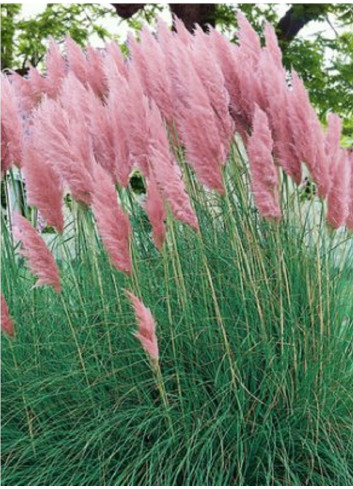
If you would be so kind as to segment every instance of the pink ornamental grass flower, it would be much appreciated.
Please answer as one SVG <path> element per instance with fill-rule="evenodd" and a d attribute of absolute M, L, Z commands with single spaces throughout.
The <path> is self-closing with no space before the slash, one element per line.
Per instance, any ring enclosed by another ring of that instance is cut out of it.
<path fill-rule="evenodd" d="M 112 64 L 118 72 L 121 75 L 126 78 L 128 73 L 127 67 L 125 61 L 125 59 L 121 51 L 119 45 L 113 42 L 111 42 L 106 44 L 105 48 L 106 50 L 106 55 L 103 62 L 105 73 L 108 65 Z M 109 85 L 109 77 L 107 80 Z"/>
<path fill-rule="evenodd" d="M 17 213 L 15 213 L 13 217 L 13 233 L 15 240 L 22 241 L 22 246 L 19 252 L 22 256 L 28 260 L 28 265 L 32 273 L 39 278 L 34 286 L 51 285 L 57 293 L 61 292 L 61 287 L 59 273 L 53 256 L 47 247 L 43 239 L 34 228 L 29 221 Z"/>
<path fill-rule="evenodd" d="M 67 57 L 70 69 L 82 84 L 86 84 L 88 80 L 88 74 L 87 76 L 88 66 L 87 58 L 79 45 L 68 35 L 66 38 L 66 49 Z"/>
<path fill-rule="evenodd" d="M 118 182 L 122 187 L 127 187 L 129 183 L 129 178 L 132 168 L 132 159 L 130 155 L 128 134 L 124 118 L 121 111 L 121 103 L 123 102 L 120 97 L 119 86 L 114 86 L 109 92 L 106 108 L 107 114 L 107 122 L 109 125 L 108 133 L 109 135 L 111 130 L 111 141 L 114 157 L 112 168 L 112 171 L 114 175 L 114 180 Z"/>
<path fill-rule="evenodd" d="M 55 168 L 46 161 L 45 157 L 36 143 L 36 139 L 31 142 L 27 141 L 24 147 L 23 168 L 26 184 L 27 198 L 29 205 L 37 207 L 40 211 L 48 225 L 55 227 L 58 232 L 62 234 L 64 226 L 64 221 L 62 208 L 63 200 L 63 185 L 62 180 Z"/>
<path fill-rule="evenodd" d="M 308 94 L 302 81 L 294 70 L 292 76 L 293 89 L 289 96 L 289 106 L 291 130 L 295 141 L 295 150 L 299 159 L 306 164 L 314 180 L 318 187 L 318 193 L 320 197 L 324 197 L 328 194 L 331 183 L 328 164 L 328 159 L 325 150 L 325 140 L 322 128 L 320 122 L 316 113 L 310 102 Z"/>
<path fill-rule="evenodd" d="M 127 296 L 131 301 L 134 309 L 135 315 L 138 325 L 138 332 L 134 335 L 139 341 L 152 362 L 158 364 L 159 358 L 159 353 L 158 342 L 156 334 L 156 326 L 155 321 L 149 308 L 145 307 L 142 301 L 135 296 L 132 292 L 126 291 Z"/>
<path fill-rule="evenodd" d="M 41 158 L 45 159 L 49 164 L 53 166 L 64 182 L 69 188 L 74 198 L 78 201 L 89 205 L 91 201 L 91 196 L 93 188 L 92 167 L 94 160 L 93 150 L 87 126 L 82 114 L 76 119 L 74 115 L 69 115 L 64 109 L 58 100 L 47 99 L 34 114 L 32 123 L 30 136 L 32 140 L 36 142 L 36 147 L 41 153 Z M 71 103 L 76 104 L 77 100 L 73 99 Z"/>
<path fill-rule="evenodd" d="M 99 50 L 92 47 L 93 46 L 87 45 L 87 80 L 89 85 L 94 92 L 97 96 L 102 98 L 106 95 L 107 91 L 107 81 L 105 77 L 103 62 L 103 54 L 99 52 Z"/>
<path fill-rule="evenodd" d="M 159 250 L 162 248 L 165 239 L 166 231 L 165 224 L 166 214 L 166 210 L 164 204 L 163 199 L 158 188 L 154 177 L 152 171 L 147 180 L 147 196 L 145 206 L 146 213 L 150 222 L 152 226 L 153 235 L 153 239 L 156 246 Z"/>
<path fill-rule="evenodd" d="M 242 102 L 243 98 L 241 90 L 241 85 L 238 68 L 239 66 L 236 47 L 231 43 L 219 32 L 212 28 L 210 31 L 209 40 L 209 47 L 214 51 L 215 56 L 224 76 L 225 86 L 229 94 L 230 100 L 230 113 L 235 123 L 236 129 L 241 135 L 245 142 L 247 139 L 247 132 L 249 128 L 249 121 Z"/>
<path fill-rule="evenodd" d="M 15 334 L 14 325 L 9 313 L 8 306 L 4 297 L 2 293 L 1 294 L 1 330 L 9 336 L 13 337 Z"/>
<path fill-rule="evenodd" d="M 347 227 L 352 231 L 353 231 L 353 153 L 352 148 L 347 154 L 348 161 L 350 168 L 350 182 L 349 195 L 349 199 L 348 214 L 346 222 Z"/>
<path fill-rule="evenodd" d="M 140 169 L 144 176 L 148 176 L 149 171 L 147 161 L 148 141 L 149 133 L 148 120 L 149 102 L 145 94 L 137 71 L 133 64 L 129 63 L 128 80 L 118 73 L 115 67 L 108 68 L 110 72 L 113 71 L 115 82 L 119 85 L 115 88 L 111 85 L 109 90 L 115 90 L 114 95 L 114 99 L 111 108 L 115 113 L 115 119 L 120 118 L 120 127 L 123 123 L 123 129 L 126 136 L 125 140 L 128 144 L 130 157 L 129 162 L 125 161 L 124 164 L 134 164 Z"/>
<path fill-rule="evenodd" d="M 170 154 L 166 129 L 160 113 L 156 105 L 152 102 L 151 106 L 149 123 L 150 129 L 150 138 L 148 154 L 148 162 L 158 186 L 161 194 L 168 204 L 169 204 L 174 216 L 183 223 L 190 225 L 193 229 L 198 230 L 198 223 L 196 215 L 191 206 L 190 200 L 183 180 L 181 171 L 173 156 Z"/>
<path fill-rule="evenodd" d="M 205 88 L 216 117 L 215 119 L 225 152 L 223 162 L 224 164 L 228 154 L 231 141 L 234 134 L 234 124 L 229 111 L 229 105 L 230 101 L 228 92 L 225 87 L 225 80 L 221 69 L 217 62 L 214 52 L 210 49 L 207 41 L 208 37 L 198 26 L 194 32 L 193 40 L 190 51 L 191 57 L 196 70 Z"/>
<path fill-rule="evenodd" d="M 261 44 L 260 39 L 258 35 L 249 22 L 244 14 L 239 12 L 237 15 L 237 20 L 239 28 L 237 35 L 239 42 L 240 49 L 255 62 L 260 59 L 261 51 Z"/>
<path fill-rule="evenodd" d="M 167 60 L 159 42 L 158 42 L 146 26 L 141 30 L 141 46 L 143 55 L 146 60 L 144 64 L 145 68 L 145 75 L 143 80 L 145 93 L 156 103 L 167 122 L 171 126 L 174 119 L 175 102 L 173 98 L 172 87 L 171 80 L 166 69 Z"/>
<path fill-rule="evenodd" d="M 257 208 L 262 216 L 271 219 L 280 220 L 281 216 L 281 211 L 279 203 L 278 184 L 278 174 L 272 156 L 272 152 L 273 142 L 266 113 L 256 106 L 253 123 L 253 130 L 249 140 L 247 148 L 249 160 L 251 179 L 251 187 Z"/>
<path fill-rule="evenodd" d="M 92 196 L 92 205 L 94 214 L 102 241 L 106 249 L 112 264 L 120 271 L 130 274 L 132 271 L 132 266 L 129 248 L 131 230 L 128 216 L 122 212 L 117 199 L 117 193 L 112 180 L 108 174 L 98 163 L 94 168 L 94 176 L 95 180 L 94 189 Z"/>
<path fill-rule="evenodd" d="M 339 159 L 332 177 L 332 184 L 327 199 L 327 222 L 335 229 L 344 226 L 349 215 L 349 211 L 351 194 L 351 163 L 346 150 L 340 150 Z"/>
<path fill-rule="evenodd" d="M 335 173 L 336 167 L 339 161 L 340 157 L 340 142 L 342 127 L 342 121 L 339 116 L 333 113 L 330 113 L 327 118 L 327 128 L 325 142 L 325 151 L 328 158 L 328 162 L 330 177 L 332 178 Z"/>
<path fill-rule="evenodd" d="M 187 161 L 194 170 L 200 182 L 210 189 L 224 193 L 221 168 L 226 156 L 217 126 L 215 114 L 206 91 L 193 64 L 190 54 L 180 42 L 175 39 L 174 48 L 171 52 L 171 62 L 169 67 L 176 103 L 176 124 L 179 136 L 185 148 Z"/>
<path fill-rule="evenodd" d="M 1 76 L 1 170 L 3 174 L 13 163 L 20 167 L 22 163 L 23 125 L 21 117 L 19 113 L 19 100 L 14 87 L 7 76 Z"/>
<path fill-rule="evenodd" d="M 290 116 L 291 118 L 288 96 L 289 92 L 284 69 L 274 62 L 273 54 L 267 46 L 262 52 L 259 64 L 259 71 L 265 97 L 265 110 L 269 118 L 272 135 L 274 142 L 274 155 L 276 156 L 278 164 L 280 164 L 287 174 L 291 176 L 297 184 L 301 184 L 302 174 L 301 162 L 295 151 L 295 145 L 290 124 Z M 273 66 L 270 71 L 269 66 Z"/>
<path fill-rule="evenodd" d="M 46 88 L 46 92 L 50 98 L 56 98 L 60 91 L 64 79 L 67 73 L 67 69 L 66 62 L 60 52 L 58 45 L 52 40 L 46 56 Z"/>

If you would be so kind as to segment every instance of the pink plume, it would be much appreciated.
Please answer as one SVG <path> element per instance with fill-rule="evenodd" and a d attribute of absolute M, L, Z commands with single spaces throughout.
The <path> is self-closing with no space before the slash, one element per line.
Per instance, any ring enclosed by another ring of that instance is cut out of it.
<path fill-rule="evenodd" d="M 173 17 L 173 26 L 176 32 L 179 39 L 185 47 L 189 47 L 191 44 L 193 40 L 193 36 L 186 28 L 182 20 L 177 17 L 175 14 Z"/>
<path fill-rule="evenodd" d="M 340 142 L 342 127 L 342 121 L 339 116 L 333 113 L 330 113 L 327 118 L 328 125 L 327 127 L 325 143 L 325 152 L 328 157 L 330 177 L 334 175 L 336 167 L 340 157 Z"/>
<path fill-rule="evenodd" d="M 236 47 L 217 31 L 211 28 L 209 37 L 210 39 L 209 43 L 215 54 L 215 56 L 224 76 L 225 86 L 229 94 L 230 100 L 230 111 L 236 125 L 236 129 L 242 136 L 245 142 L 247 138 L 247 132 L 249 128 L 250 121 L 244 110 L 243 103 L 243 98 L 241 90 L 241 85 L 238 68 L 239 66 Z"/>
<path fill-rule="evenodd" d="M 290 120 L 291 128 L 295 142 L 295 150 L 300 160 L 306 163 L 311 174 L 315 182 L 318 186 L 318 192 L 321 197 L 327 196 L 330 186 L 330 178 L 329 174 L 328 159 L 325 152 L 325 143 L 324 136 L 320 122 L 314 109 L 311 105 L 308 94 L 301 79 L 294 70 L 292 75 L 293 91 L 289 94 L 290 112 Z"/>
<path fill-rule="evenodd" d="M 290 122 L 291 115 L 288 98 L 288 88 L 283 67 L 279 68 L 276 64 L 274 66 L 272 54 L 267 47 L 262 51 L 259 66 L 259 71 L 266 99 L 266 112 L 269 117 L 274 143 L 274 154 L 278 158 L 278 162 L 289 175 L 294 179 L 297 184 L 300 184 L 302 176 L 301 162 L 295 151 L 295 142 L 293 138 Z M 272 70 L 268 69 L 272 64 Z"/>
<path fill-rule="evenodd" d="M 216 118 L 206 91 L 193 65 L 190 55 L 183 45 L 175 39 L 173 49 L 170 53 L 170 75 L 172 80 L 176 103 L 176 119 L 178 132 L 186 150 L 186 159 L 195 172 L 200 182 L 208 187 L 221 193 L 224 192 L 221 167 L 225 159 L 225 153 L 217 127 Z"/>
<path fill-rule="evenodd" d="M 28 75 L 28 79 L 31 86 L 33 99 L 34 98 L 39 103 L 44 95 L 45 95 L 47 88 L 47 82 L 46 78 L 41 75 L 37 68 L 30 66 Z"/>
<path fill-rule="evenodd" d="M 60 52 L 58 45 L 53 41 L 51 41 L 49 49 L 46 56 L 47 81 L 46 86 L 46 91 L 49 97 L 54 98 L 59 94 L 62 84 L 67 72 L 66 62 Z"/>
<path fill-rule="evenodd" d="M 264 35 L 265 35 L 266 47 L 270 53 L 273 61 L 278 69 L 283 70 L 282 59 L 282 53 L 280 48 L 278 44 L 278 40 L 274 28 L 267 22 L 265 22 Z"/>
<path fill-rule="evenodd" d="M 195 28 L 192 46 L 190 51 L 194 66 L 206 90 L 212 107 L 216 116 L 216 122 L 222 141 L 226 158 L 229 152 L 230 143 L 234 133 L 234 125 L 229 110 L 229 95 L 225 87 L 225 80 L 221 69 L 217 62 L 214 52 L 210 49 L 207 42 L 208 36 L 198 27 Z"/>
<path fill-rule="evenodd" d="M 1 168 L 3 174 L 13 163 L 20 167 L 22 163 L 22 135 L 23 127 L 22 120 L 19 114 L 18 99 L 12 84 L 6 76 L 2 76 L 1 79 Z"/>
<path fill-rule="evenodd" d="M 37 106 L 41 99 L 33 91 L 33 87 L 30 79 L 22 77 L 18 73 L 14 72 L 11 75 L 12 82 L 16 95 L 18 98 L 21 111 L 25 113 L 29 113 Z"/>
<path fill-rule="evenodd" d="M 248 21 L 243 13 L 238 13 L 237 18 L 239 29 L 237 35 L 239 42 L 240 49 L 255 62 L 260 58 L 261 50 L 261 45 L 259 36 Z"/>
<path fill-rule="evenodd" d="M 77 120 L 73 117 L 69 116 L 57 100 L 48 99 L 43 103 L 38 111 L 34 115 L 31 130 L 31 136 L 32 140 L 36 141 L 36 146 L 41 153 L 43 158 L 54 167 L 64 181 L 69 187 L 74 198 L 89 205 L 91 201 L 91 195 L 93 187 L 93 182 L 91 174 L 91 168 L 94 161 L 93 152 L 90 140 L 86 138 L 88 131 L 82 118 Z M 72 104 L 76 103 L 76 99 L 72 99 Z"/>
<path fill-rule="evenodd" d="M 22 247 L 19 252 L 24 257 L 28 260 L 28 265 L 32 273 L 38 277 L 36 284 L 36 286 L 47 285 L 52 286 L 56 292 L 60 293 L 61 287 L 59 273 L 53 256 L 47 247 L 43 239 L 37 232 L 29 221 L 17 213 L 13 214 L 13 232 L 15 240 L 18 240 L 22 242 Z"/>
<path fill-rule="evenodd" d="M 87 81 L 87 59 L 85 55 L 79 45 L 68 35 L 66 38 L 66 47 L 67 57 L 69 64 L 70 69 L 82 84 L 85 84 Z"/>
<path fill-rule="evenodd" d="M 347 157 L 350 167 L 350 175 L 351 173 L 350 179 L 349 200 L 348 214 L 346 222 L 347 227 L 351 230 L 353 230 L 353 151 L 351 150 L 347 153 Z"/>
<path fill-rule="evenodd" d="M 132 272 L 132 266 L 129 249 L 130 238 L 131 230 L 128 216 L 122 212 L 117 199 L 117 194 L 113 182 L 105 170 L 100 165 L 95 165 L 94 170 L 95 181 L 92 204 L 94 214 L 102 241 L 113 264 L 117 269 L 128 274 Z"/>
<path fill-rule="evenodd" d="M 106 51 L 107 55 L 104 59 L 104 68 L 106 69 L 111 62 L 117 70 L 123 77 L 127 77 L 128 72 L 124 57 L 119 47 L 116 43 L 112 42 L 106 45 Z M 109 82 L 109 76 L 108 79 Z"/>
<path fill-rule="evenodd" d="M 189 197 L 187 193 L 180 169 L 171 155 L 169 151 L 167 133 L 159 111 L 156 105 L 152 102 L 151 106 L 150 129 L 149 162 L 158 186 L 163 197 L 170 206 L 175 217 L 182 222 L 189 225 L 196 230 L 198 230 L 198 223 L 197 218 L 191 206 Z"/>
<path fill-rule="evenodd" d="M 147 197 L 145 205 L 145 209 L 149 220 L 152 226 L 153 233 L 153 237 L 155 244 L 158 249 L 162 248 L 165 238 L 166 230 L 164 222 L 166 218 L 166 211 L 164 205 L 164 203 L 159 191 L 153 174 L 150 174 L 150 176 L 147 180 Z"/>
<path fill-rule="evenodd" d="M 112 123 L 110 117 L 109 110 L 106 104 L 103 104 L 101 99 L 96 96 L 90 88 L 87 92 L 89 122 L 88 123 L 93 145 L 93 150 L 96 161 L 110 174 L 114 181 L 116 181 L 115 169 L 114 134 L 116 129 Z"/>
<path fill-rule="evenodd" d="M 106 112 L 107 121 L 110 127 L 112 144 L 114 156 L 112 171 L 114 175 L 114 179 L 122 186 L 127 187 L 129 182 L 129 178 L 132 168 L 132 160 L 129 153 L 129 144 L 128 137 L 122 104 L 123 101 L 120 95 L 118 87 L 113 87 L 110 91 L 107 101 Z"/>
<path fill-rule="evenodd" d="M 170 126 L 174 118 L 174 102 L 171 81 L 166 68 L 167 61 L 163 52 L 161 46 L 148 29 L 146 27 L 141 30 L 141 46 L 143 55 L 145 60 L 143 64 L 144 70 L 144 77 L 143 81 L 146 94 L 155 101 Z"/>
<path fill-rule="evenodd" d="M 248 152 L 251 178 L 251 188 L 253 192 L 256 205 L 262 216 L 273 219 L 280 220 L 281 216 L 281 211 L 279 203 L 278 186 L 278 177 L 271 153 L 273 143 L 267 115 L 256 105 L 253 123 L 253 132 L 249 139 L 247 148 Z"/>
<path fill-rule="evenodd" d="M 147 98 L 144 94 L 140 79 L 134 65 L 130 65 L 128 81 L 122 80 L 120 87 L 121 109 L 121 116 L 125 123 L 126 132 L 129 136 L 128 140 L 129 146 L 129 151 L 133 160 L 137 165 L 145 176 L 148 176 L 149 172 L 147 158 L 149 140 L 148 139 L 149 132 L 148 119 L 149 103 Z"/>
<path fill-rule="evenodd" d="M 138 332 L 134 334 L 139 341 L 140 341 L 143 348 L 148 355 L 152 361 L 159 362 L 159 351 L 157 338 L 156 333 L 156 326 L 155 321 L 149 308 L 145 307 L 142 301 L 135 296 L 132 292 L 126 291 L 127 296 L 131 300 L 134 310 L 136 319 L 138 323 Z"/>
<path fill-rule="evenodd" d="M 350 196 L 351 163 L 345 149 L 340 151 L 339 159 L 334 172 L 331 187 L 327 199 L 327 220 L 331 226 L 335 229 L 345 225 L 347 218 L 349 214 Z"/>
<path fill-rule="evenodd" d="M 1 330 L 9 336 L 14 336 L 15 334 L 14 325 L 9 313 L 8 306 L 4 297 L 2 293 L 1 294 Z"/>
<path fill-rule="evenodd" d="M 98 49 L 94 49 L 92 46 L 88 45 L 87 48 L 87 57 L 88 61 L 87 66 L 87 79 L 88 83 L 94 92 L 98 97 L 103 97 L 107 92 L 107 83 L 104 70 L 103 63 L 103 58 Z"/>
<path fill-rule="evenodd" d="M 38 208 L 46 221 L 49 225 L 55 227 L 59 233 L 63 233 L 64 223 L 62 208 L 63 196 L 63 186 L 62 181 L 55 168 L 46 162 L 45 158 L 39 146 L 33 141 L 26 144 L 24 149 L 23 170 L 25 178 L 28 204 Z"/>

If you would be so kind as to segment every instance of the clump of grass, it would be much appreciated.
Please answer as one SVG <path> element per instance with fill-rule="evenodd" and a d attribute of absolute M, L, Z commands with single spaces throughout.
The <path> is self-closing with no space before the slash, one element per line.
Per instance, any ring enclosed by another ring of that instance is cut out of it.
<path fill-rule="evenodd" d="M 2 428 L 3 484 L 14 485 L 351 485 L 353 481 L 352 392 L 352 296 L 343 262 L 337 269 L 330 258 L 334 250 L 323 236 L 322 222 L 308 227 L 307 215 L 291 219 L 301 205 L 299 194 L 282 181 L 283 218 L 280 224 L 261 219 L 252 203 L 245 168 L 234 149 L 224 175 L 225 197 L 203 191 L 184 167 L 200 226 L 199 234 L 167 217 L 168 237 L 161 254 L 155 249 L 143 211 L 134 199 L 121 199 L 130 207 L 133 229 L 133 274 L 131 280 L 111 267 L 96 234 L 90 209 L 75 213 L 79 234 L 74 235 L 76 254 L 71 260 L 65 236 L 57 241 L 63 291 L 61 297 L 48 289 L 32 289 L 33 279 L 13 256 L 13 246 L 5 225 L 3 229 L 3 287 L 16 327 L 16 340 L 2 339 Z M 156 319 L 160 356 L 161 380 L 166 398 L 162 397 L 147 358 L 133 334 L 136 327 L 132 309 L 122 289 L 130 287 L 141 297 Z"/>

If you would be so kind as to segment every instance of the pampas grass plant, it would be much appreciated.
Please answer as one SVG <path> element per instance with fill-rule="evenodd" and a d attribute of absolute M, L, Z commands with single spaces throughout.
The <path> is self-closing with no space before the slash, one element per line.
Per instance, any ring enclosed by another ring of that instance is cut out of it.
<path fill-rule="evenodd" d="M 208 138 L 222 126 L 210 101 L 206 110 L 213 116 L 203 125 L 202 110 L 194 115 L 191 106 L 207 72 L 200 67 L 181 75 L 193 63 L 191 54 L 179 74 L 174 68 L 193 43 L 179 23 L 177 34 L 169 34 L 160 23 L 159 32 L 167 39 L 177 36 L 177 45 L 157 48 L 159 57 L 167 47 L 177 53 L 171 64 L 171 84 L 181 97 L 169 111 L 163 93 L 155 105 L 146 97 L 159 93 L 161 87 L 147 78 L 148 93 L 111 44 L 106 55 L 116 62 L 108 70 L 122 83 L 122 97 L 101 94 L 108 87 L 102 74 L 106 63 L 90 48 L 88 57 L 68 40 L 69 76 L 58 63 L 65 100 L 60 99 L 57 79 L 43 76 L 43 100 L 33 114 L 29 112 L 36 141 L 44 165 L 57 170 L 76 199 L 64 199 L 65 227 L 49 244 L 57 264 L 62 291 L 57 295 L 51 287 L 35 287 L 35 280 L 17 253 L 19 245 L 12 236 L 11 213 L 2 217 L 2 291 L 7 301 L 1 310 L 5 333 L 2 338 L 2 479 L 4 485 L 111 485 L 197 485 L 351 485 L 353 481 L 353 352 L 351 343 L 353 322 L 350 243 L 352 237 L 344 227 L 339 235 L 326 229 L 326 201 L 314 195 L 303 204 L 303 185 L 295 185 L 271 154 L 273 149 L 293 148 L 293 139 L 283 140 L 288 130 L 276 132 L 263 104 L 266 95 L 246 70 L 257 65 L 262 49 L 245 18 L 241 18 L 240 48 L 227 47 L 220 64 L 237 133 L 228 139 L 229 120 L 224 121 L 223 147 Z M 118 127 L 125 147 L 116 149 L 117 139 L 92 133 L 135 106 L 138 111 Z M 147 204 L 140 202 L 123 175 L 137 165 L 147 189 Z M 224 41 L 214 32 L 203 41 L 215 48 L 210 60 L 218 59 Z M 345 182 L 345 198 L 335 222 L 346 219 L 353 188 Z M 88 111 L 83 114 L 84 96 L 70 106 L 69 87 L 82 93 L 86 90 Z M 245 59 L 249 58 L 236 79 L 226 60 Z M 278 66 L 281 62 L 273 34 L 267 26 L 268 45 Z M 124 154 L 123 169 L 104 167 L 101 161 L 117 166 L 106 155 Z M 348 182 L 350 156 L 336 148 Z M 36 210 L 25 204 L 23 216 L 36 227 Z M 7 190 L 14 180 L 7 156 L 5 177 Z M 103 105 L 101 122 L 93 123 L 95 103 Z M 251 82 L 252 91 L 236 106 L 238 94 Z M 266 179 L 261 176 L 261 154 L 271 170 Z M 143 42 L 151 50 L 159 44 L 145 33 Z M 300 134 L 300 103 L 296 103 L 296 132 Z M 164 128 L 159 105 L 172 117 Z M 302 141 L 301 151 L 321 158 Z M 326 195 L 327 172 L 320 186 L 320 195 Z M 198 72 L 202 75 L 193 88 L 187 84 Z M 33 202 L 46 202 L 45 197 L 31 193 Z M 39 264 L 35 249 L 30 250 L 31 263 Z M 49 60 L 61 57 L 52 45 Z M 62 216 L 57 202 L 50 215 Z M 197 49 L 201 50 L 202 33 L 197 31 Z M 320 181 L 319 163 L 310 160 Z M 28 106 L 19 95 L 20 111 Z M 96 145 L 108 151 L 100 158 Z M 12 148 L 8 130 L 5 147 Z M 99 62 L 100 69 L 94 74 L 92 64 Z M 272 213 L 264 212 L 270 199 Z M 198 150 L 198 140 L 208 142 Z M 62 157 L 55 167 L 55 154 Z M 337 188 L 343 188 L 336 173 Z M 13 132 L 18 143 L 17 125 Z M 330 155 L 335 151 L 333 137 Z"/>

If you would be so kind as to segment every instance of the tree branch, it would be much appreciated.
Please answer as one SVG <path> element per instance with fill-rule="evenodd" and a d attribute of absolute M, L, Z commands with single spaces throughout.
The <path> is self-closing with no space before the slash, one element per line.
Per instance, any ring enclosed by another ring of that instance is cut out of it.
<path fill-rule="evenodd" d="M 134 15 L 137 11 L 144 7 L 147 4 L 114 4 L 116 3 L 112 4 L 113 5 L 118 15 L 124 19 L 127 19 Z"/>
<path fill-rule="evenodd" d="M 327 5 L 323 4 L 294 4 L 290 8 L 280 20 L 277 25 L 276 31 L 279 41 L 281 41 L 282 49 L 292 41 L 303 27 L 311 21 L 319 18 L 327 12 Z"/>

